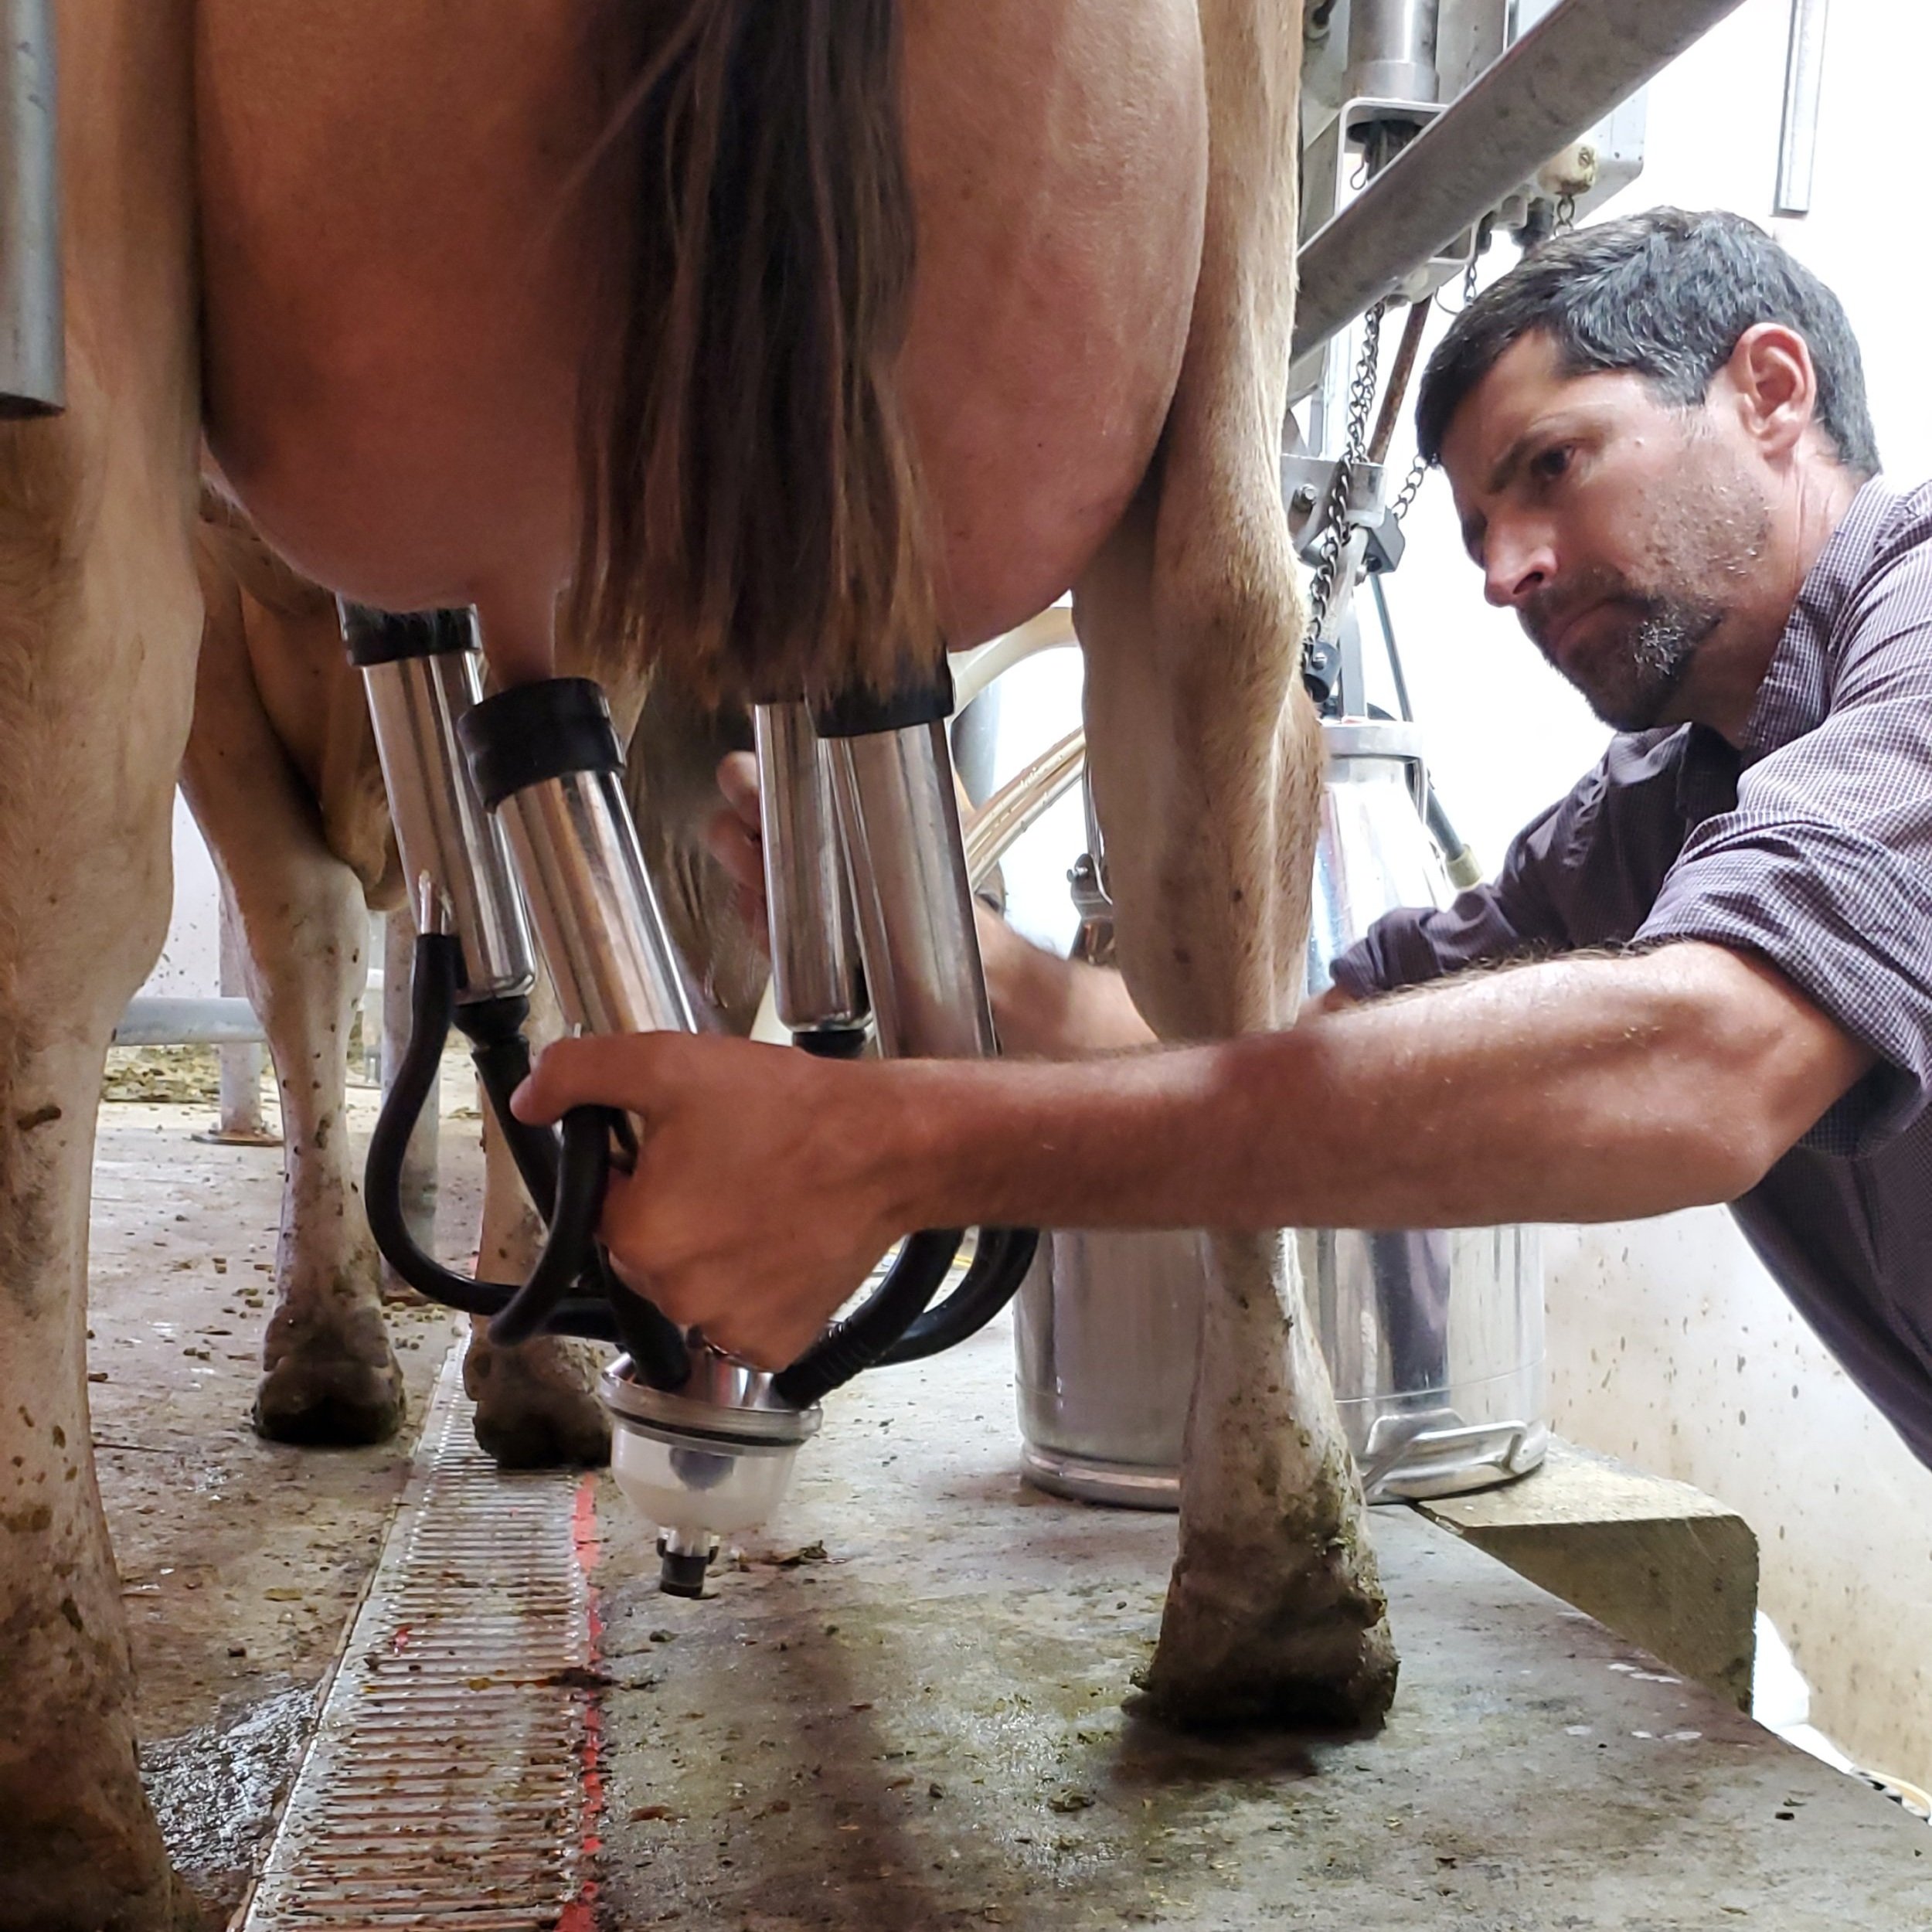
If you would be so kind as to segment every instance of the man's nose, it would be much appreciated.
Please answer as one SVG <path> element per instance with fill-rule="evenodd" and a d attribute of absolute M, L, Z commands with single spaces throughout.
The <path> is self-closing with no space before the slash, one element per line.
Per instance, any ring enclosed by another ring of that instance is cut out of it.
<path fill-rule="evenodd" d="M 1492 524 L 1482 548 L 1486 599 L 1499 608 L 1513 608 L 1553 581 L 1556 570 L 1554 549 L 1546 531 L 1498 529 Z"/>

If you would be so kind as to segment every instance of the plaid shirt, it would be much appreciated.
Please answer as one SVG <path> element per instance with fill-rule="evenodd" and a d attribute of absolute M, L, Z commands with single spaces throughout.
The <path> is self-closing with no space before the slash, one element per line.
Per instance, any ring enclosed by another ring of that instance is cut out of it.
<path fill-rule="evenodd" d="M 1740 750 L 1697 724 L 1617 737 L 1596 769 L 1515 839 L 1497 879 L 1440 910 L 1398 910 L 1333 965 L 1335 981 L 1355 997 L 1432 980 L 1468 966 L 1590 947 L 1640 948 L 1692 938 L 1760 954 L 1876 1057 L 1878 1063 L 1733 1210 L 1746 1236 L 1799 1310 L 1922 1460 L 1932 1465 L 1932 484 L 1905 495 L 1874 481 L 1862 490 L 1805 580 L 1753 706 Z"/>

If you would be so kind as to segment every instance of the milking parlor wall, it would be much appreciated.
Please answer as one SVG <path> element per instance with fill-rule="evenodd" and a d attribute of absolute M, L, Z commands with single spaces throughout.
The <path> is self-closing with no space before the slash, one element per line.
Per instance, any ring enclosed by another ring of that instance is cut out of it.
<path fill-rule="evenodd" d="M 1932 1771 L 1932 1473 L 1917 1464 L 1795 1317 L 1720 1209 L 1637 1224 L 1551 1231 L 1546 1242 L 1552 1420 L 1569 1437 L 1697 1485 L 1743 1513 L 1763 1544 L 1762 1600 L 1814 1688 L 1812 1721 L 1859 1761 L 1925 1784 Z M 1812 213 L 1804 219 L 1771 222 L 1788 0 L 1747 1 L 1651 87 L 1645 172 L 1603 216 L 1662 202 L 1731 208 L 1763 222 L 1839 293 L 1862 345 L 1879 445 L 1892 480 L 1912 485 L 1932 477 L 1932 402 L 1923 321 L 1922 111 L 1906 78 L 1932 71 L 1932 10 L 1886 0 L 1838 0 L 1832 9 Z M 1387 590 L 1418 716 L 1425 721 L 1434 770 L 1453 818 L 1492 869 L 1514 829 L 1563 792 L 1597 755 L 1607 735 L 1503 613 L 1489 609 L 1458 539 L 1444 482 L 1432 478 L 1410 518 L 1410 550 Z M 1400 474 L 1410 451 L 1400 444 L 1391 459 Z"/>
<path fill-rule="evenodd" d="M 1553 1421 L 1570 1437 L 1695 1484 L 1743 1512 L 1763 1541 L 1763 1598 L 1815 1688 L 1813 1720 L 1862 1761 L 1932 1782 L 1932 1481 L 1824 1355 L 1718 1209 L 1640 1224 L 1550 1231 L 1546 1240 Z M 1832 13 L 1813 213 L 1774 225 L 1783 240 L 1840 291 L 1862 340 L 1881 446 L 1895 479 L 1932 477 L 1932 384 L 1927 382 L 1917 247 L 1920 114 L 1905 87 L 1870 80 L 1932 72 L 1932 12 L 1887 0 L 1838 0 Z M 1607 735 L 1502 614 L 1488 609 L 1458 541 L 1444 484 L 1433 478 L 1410 518 L 1408 556 L 1387 588 L 1413 693 L 1440 788 L 1460 828 L 1492 867 L 1515 828 L 1561 793 L 1597 756 Z M 1645 174 L 1608 213 L 1662 201 L 1729 207 L 1768 221 L 1779 127 L 1787 0 L 1750 0 L 1652 87 Z M 217 991 L 217 910 L 214 872 L 184 806 L 177 805 L 175 921 L 148 992 L 196 995 Z M 1019 923 L 1039 937 L 1065 940 L 1072 923 L 1062 880 L 1080 835 L 1077 804 L 1069 801 L 1007 864 Z M 1061 655 L 1029 671 L 1019 702 L 1070 717 L 1077 698 L 1077 663 Z M 1399 475 L 1410 453 L 1400 440 L 1390 461 Z M 1874 113 L 1888 92 L 1903 106 Z"/>

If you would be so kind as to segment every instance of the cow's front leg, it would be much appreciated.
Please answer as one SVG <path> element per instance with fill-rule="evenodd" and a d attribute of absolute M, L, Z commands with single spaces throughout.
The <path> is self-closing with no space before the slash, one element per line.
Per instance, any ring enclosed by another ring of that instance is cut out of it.
<path fill-rule="evenodd" d="M 273 1440 L 309 1444 L 363 1444 L 386 1440 L 400 1426 L 406 1406 L 402 1376 L 383 1325 L 378 1259 L 356 1188 L 345 1115 L 346 1033 L 366 978 L 368 917 L 361 880 L 325 845 L 313 793 L 294 767 L 262 706 L 249 664 L 239 592 L 204 552 L 203 580 L 209 607 L 183 787 L 219 862 L 246 938 L 250 992 L 274 1056 L 283 1115 L 285 1172 L 272 1312 L 253 1417 L 259 1433 Z"/>
<path fill-rule="evenodd" d="M 1077 588 L 1075 617 L 1087 657 L 1090 765 L 1114 898 L 1121 961 L 1141 1010 L 1165 1037 L 1181 1039 L 1266 1029 L 1291 1019 L 1301 988 L 1319 771 L 1318 727 L 1296 675 L 1302 621 L 1277 474 L 1290 325 L 1299 12 L 1265 0 L 1213 0 L 1202 7 L 1211 135 L 1204 256 L 1185 360 L 1159 456 L 1129 515 Z M 1183 1722 L 1247 1719 L 1353 1723 L 1379 1719 L 1393 1695 L 1396 1668 L 1359 1484 L 1304 1308 L 1293 1250 L 1274 1236 L 1216 1234 L 1182 1477 L 1181 1543 L 1148 1688 L 1159 1709 Z M 1282 1158 L 1318 1121 L 1281 1121 Z"/>

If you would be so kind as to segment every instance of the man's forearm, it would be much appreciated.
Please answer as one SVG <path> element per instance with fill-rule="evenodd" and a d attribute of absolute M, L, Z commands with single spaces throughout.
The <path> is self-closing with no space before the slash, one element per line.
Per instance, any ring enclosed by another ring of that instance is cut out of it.
<path fill-rule="evenodd" d="M 896 1173 L 909 1223 L 1107 1226 L 1440 1226 L 1623 1218 L 1735 1197 L 1862 1072 L 1869 1059 L 1769 969 L 1715 947 L 1683 944 L 1638 958 L 1560 961 L 1465 979 L 1410 997 L 1309 1020 L 1289 1032 L 1096 1062 L 1008 1067 L 930 1064 L 898 1070 L 909 1134 Z"/>

